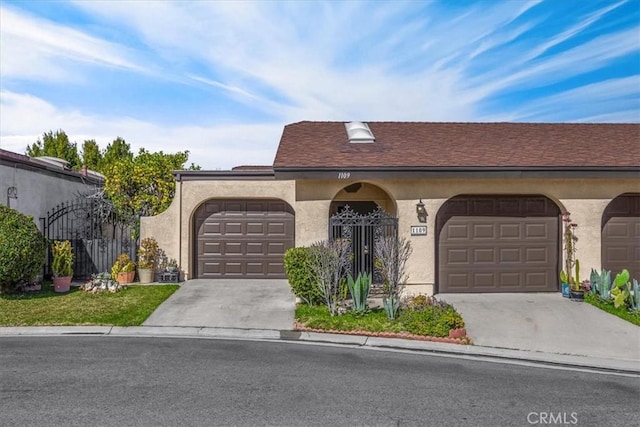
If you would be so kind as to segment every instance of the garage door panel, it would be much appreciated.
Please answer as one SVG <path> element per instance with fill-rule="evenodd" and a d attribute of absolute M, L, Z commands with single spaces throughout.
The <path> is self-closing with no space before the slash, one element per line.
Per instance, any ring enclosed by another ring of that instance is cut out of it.
<path fill-rule="evenodd" d="M 505 292 L 558 291 L 558 285 L 559 217 L 502 217 L 480 216 L 453 216 L 444 225 L 440 232 L 438 251 L 439 287 L 440 292 Z M 472 230 L 466 239 L 460 230 Z"/>
<path fill-rule="evenodd" d="M 221 255 L 223 252 L 222 243 L 213 241 L 201 241 L 198 246 L 199 246 L 198 253 L 204 256 L 210 256 Z"/>
<path fill-rule="evenodd" d="M 457 239 L 468 239 L 469 235 L 469 224 L 451 224 L 446 230 L 447 234 L 447 238 L 450 240 Z"/>
<path fill-rule="evenodd" d="M 249 235 L 264 235 L 265 225 L 263 222 L 248 222 L 246 226 L 246 234 Z"/>
<path fill-rule="evenodd" d="M 245 234 L 243 223 L 239 222 L 225 222 L 224 225 L 224 234 L 227 235 L 241 235 Z"/>
<path fill-rule="evenodd" d="M 200 233 L 204 236 L 211 235 L 218 235 L 222 234 L 222 224 L 219 223 L 221 222 L 205 222 L 202 227 L 202 233 Z"/>
<path fill-rule="evenodd" d="M 524 249 L 525 257 L 524 262 L 531 264 L 539 263 L 543 264 L 547 264 L 553 261 L 552 260 L 550 254 L 550 247 L 530 247 Z"/>
<path fill-rule="evenodd" d="M 472 224 L 473 232 L 473 240 L 491 239 L 495 239 L 495 228 L 493 224 Z"/>
<path fill-rule="evenodd" d="M 480 248 L 476 249 L 470 249 L 473 254 L 473 264 L 490 263 L 495 263 L 495 252 L 493 248 Z"/>
<path fill-rule="evenodd" d="M 285 235 L 286 233 L 287 228 L 284 222 L 269 222 L 267 225 L 268 234 L 271 235 Z"/>
<path fill-rule="evenodd" d="M 498 224 L 496 225 L 499 229 L 499 233 L 500 239 L 521 239 L 521 229 L 520 224 Z"/>
<path fill-rule="evenodd" d="M 212 200 L 205 203 L 196 213 L 194 222 L 196 229 L 195 277 L 239 277 L 285 278 L 283 258 L 286 250 L 294 246 L 294 214 L 285 202 L 270 200 Z"/>
<path fill-rule="evenodd" d="M 499 263 L 503 264 L 504 263 L 522 263 L 521 248 L 498 248 L 499 258 Z"/>

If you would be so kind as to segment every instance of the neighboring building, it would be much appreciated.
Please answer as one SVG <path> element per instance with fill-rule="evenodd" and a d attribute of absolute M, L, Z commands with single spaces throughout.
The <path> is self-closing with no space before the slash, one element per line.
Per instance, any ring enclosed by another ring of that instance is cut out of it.
<path fill-rule="evenodd" d="M 62 202 L 66 202 L 77 198 L 79 194 L 85 194 L 104 185 L 104 177 L 96 172 L 84 170 L 80 171 L 74 171 L 69 168 L 68 163 L 62 159 L 47 157 L 31 158 L 27 156 L 0 149 L 0 203 L 10 207 L 24 214 L 32 216 L 37 225 L 41 228 L 40 218 L 45 217 L 48 211 L 53 209 Z"/>
<path fill-rule="evenodd" d="M 640 124 L 552 124 L 510 123 L 300 122 L 285 126 L 272 168 L 247 166 L 228 171 L 176 171 L 176 195 L 171 207 L 161 215 L 142 219 L 141 237 L 154 236 L 169 256 L 178 259 L 188 278 L 243 277 L 283 277 L 282 256 L 287 247 L 308 245 L 332 236 L 344 236 L 346 228 L 353 243 L 356 268 L 369 269 L 373 262 L 372 252 L 377 236 L 394 230 L 411 242 L 413 252 L 408 263 L 410 292 L 534 292 L 559 290 L 558 272 L 562 269 L 562 213 L 568 211 L 577 225 L 578 251 L 583 278 L 587 276 L 591 268 L 628 269 L 640 279 Z M 370 227 L 347 227 L 349 217 L 357 216 Z M 370 213 L 380 206 L 390 217 Z M 347 204 L 354 212 L 344 211 Z"/>

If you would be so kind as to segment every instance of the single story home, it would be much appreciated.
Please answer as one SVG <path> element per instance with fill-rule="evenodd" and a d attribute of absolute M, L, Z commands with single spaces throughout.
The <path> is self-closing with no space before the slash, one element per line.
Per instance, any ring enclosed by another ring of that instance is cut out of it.
<path fill-rule="evenodd" d="M 0 148 L 0 203 L 16 210 L 26 215 L 30 215 L 43 232 L 43 228 L 40 218 L 46 218 L 48 212 L 55 209 L 57 205 L 78 198 L 78 195 L 94 192 L 96 188 L 103 187 L 105 179 L 103 175 L 85 168 L 79 171 L 75 171 L 71 169 L 68 162 L 60 158 L 48 157 L 31 157 L 6 150 Z"/>
<path fill-rule="evenodd" d="M 410 293 L 482 292 L 559 292 L 559 273 L 563 266 L 562 235 L 562 213 L 569 212 L 572 221 L 577 224 L 577 256 L 581 264 L 581 277 L 586 278 L 591 268 L 629 269 L 634 277 L 640 278 L 640 124 L 357 122 L 303 122 L 286 125 L 272 166 L 241 166 L 228 171 L 176 171 L 176 196 L 168 210 L 157 216 L 142 218 L 141 237 L 155 237 L 168 256 L 176 258 L 187 278 L 284 278 L 283 255 L 288 248 L 336 237 L 349 238 L 353 245 L 355 270 L 372 270 L 376 238 L 394 232 L 410 241 L 413 250 L 407 264 Z"/>

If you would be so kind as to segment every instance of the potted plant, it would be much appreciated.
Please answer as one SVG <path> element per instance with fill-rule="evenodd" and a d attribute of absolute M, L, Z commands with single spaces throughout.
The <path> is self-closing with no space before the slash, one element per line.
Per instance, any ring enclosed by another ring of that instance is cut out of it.
<path fill-rule="evenodd" d="M 138 274 L 140 283 L 150 283 L 154 281 L 155 271 L 157 263 L 158 253 L 158 244 L 154 237 L 150 237 L 142 240 L 138 252 Z"/>
<path fill-rule="evenodd" d="M 71 241 L 66 240 L 64 241 L 55 241 L 52 250 L 53 257 L 52 268 L 53 275 L 54 291 L 60 293 L 69 291 L 73 273 L 73 264 L 74 256 L 70 242 Z"/>
<path fill-rule="evenodd" d="M 114 280 L 121 284 L 125 284 L 133 282 L 135 274 L 135 264 L 126 253 L 121 253 L 116 260 L 111 270 L 112 276 Z"/>

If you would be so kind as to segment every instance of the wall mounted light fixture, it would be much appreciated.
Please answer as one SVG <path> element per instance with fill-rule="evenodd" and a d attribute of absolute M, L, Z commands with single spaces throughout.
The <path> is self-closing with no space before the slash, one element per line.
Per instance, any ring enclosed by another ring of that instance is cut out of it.
<path fill-rule="evenodd" d="M 426 223 L 427 221 L 428 214 L 426 210 L 425 205 L 421 199 L 420 200 L 416 205 L 416 210 L 418 221 L 421 223 Z"/>

